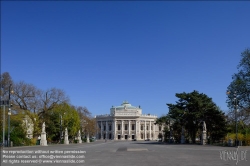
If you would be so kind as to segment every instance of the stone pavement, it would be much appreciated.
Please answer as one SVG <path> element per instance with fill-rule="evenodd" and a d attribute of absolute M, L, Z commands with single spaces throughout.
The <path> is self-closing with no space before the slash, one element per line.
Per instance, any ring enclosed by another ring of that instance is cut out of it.
<path fill-rule="evenodd" d="M 4 148 L 5 153 L 1 154 L 8 158 L 8 156 L 6 152 L 16 151 L 15 158 L 11 159 L 4 158 L 4 160 L 17 160 L 25 162 L 25 160 L 38 160 L 42 163 L 37 163 L 33 164 L 29 163 L 16 164 L 11 161 L 6 161 L 9 163 L 2 163 L 2 166 L 17 165 L 26 165 L 28 166 L 37 165 L 56 166 L 54 165 L 67 166 L 101 166 L 105 165 L 110 166 L 180 166 L 229 166 L 233 165 L 246 166 L 250 166 L 250 147 L 239 147 L 238 149 L 234 147 L 226 147 L 203 145 L 190 145 L 186 144 L 182 145 L 172 144 L 161 144 L 154 141 L 96 141 L 96 142 L 87 144 L 85 143 L 81 144 L 59 145 L 50 145 L 46 147 L 42 146 L 8 148 Z M 70 159 L 70 161 L 76 161 L 77 159 L 82 163 L 57 163 L 54 161 L 62 162 Z M 55 158 L 56 155 L 63 157 L 70 157 L 75 156 L 80 158 Z M 24 158 L 26 154 L 29 157 L 36 156 L 36 158 Z M 51 163 L 43 163 L 46 162 L 53 162 Z M 27 153 L 22 153 L 27 151 Z"/>

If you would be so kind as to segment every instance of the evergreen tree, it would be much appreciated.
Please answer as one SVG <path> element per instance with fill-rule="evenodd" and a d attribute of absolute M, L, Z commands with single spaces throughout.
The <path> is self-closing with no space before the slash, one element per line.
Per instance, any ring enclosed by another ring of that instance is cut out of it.
<path fill-rule="evenodd" d="M 212 98 L 209 98 L 206 94 L 200 93 L 198 91 L 194 91 L 190 93 L 176 93 L 176 97 L 180 99 L 174 104 L 167 104 L 169 111 L 168 116 L 174 119 L 173 130 L 178 133 L 173 133 L 175 137 L 180 139 L 181 129 L 183 125 L 189 137 L 194 144 L 196 138 L 201 136 L 203 121 L 205 121 L 207 129 L 208 137 L 210 137 L 213 141 L 217 141 L 224 137 L 227 131 L 226 124 L 226 118 L 224 113 L 220 109 L 212 100 Z"/>

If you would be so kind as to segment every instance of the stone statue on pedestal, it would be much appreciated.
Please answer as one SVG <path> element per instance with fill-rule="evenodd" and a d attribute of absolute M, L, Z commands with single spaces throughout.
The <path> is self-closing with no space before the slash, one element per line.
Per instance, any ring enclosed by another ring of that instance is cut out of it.
<path fill-rule="evenodd" d="M 45 129 L 45 121 L 42 126 L 42 130 L 40 144 L 42 146 L 47 146 L 46 134 Z"/>
<path fill-rule="evenodd" d="M 206 124 L 204 120 L 203 122 L 203 128 L 201 141 L 201 145 L 206 145 L 206 141 L 207 137 L 206 132 Z"/>
<path fill-rule="evenodd" d="M 80 129 L 78 133 L 78 137 L 77 140 L 78 138 L 78 143 L 82 143 Z"/>
<path fill-rule="evenodd" d="M 203 131 L 206 131 L 206 124 L 204 120 L 203 123 Z"/>
<path fill-rule="evenodd" d="M 64 144 L 69 144 L 68 135 L 68 131 L 66 127 L 65 129 L 64 140 Z"/>

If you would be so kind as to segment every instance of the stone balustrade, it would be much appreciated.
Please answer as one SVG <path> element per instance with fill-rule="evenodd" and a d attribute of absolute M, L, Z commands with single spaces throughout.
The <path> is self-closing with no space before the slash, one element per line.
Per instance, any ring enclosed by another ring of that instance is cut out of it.
<path fill-rule="evenodd" d="M 155 115 L 151 115 L 145 114 L 143 115 L 142 113 L 141 117 L 150 117 L 157 118 L 157 116 Z"/>
<path fill-rule="evenodd" d="M 157 116 L 155 115 L 144 114 L 134 113 L 127 113 L 121 112 L 117 112 L 111 115 L 109 114 L 98 115 L 94 118 L 101 118 L 115 116 L 135 116 L 146 117 L 153 118 L 157 118 Z"/>

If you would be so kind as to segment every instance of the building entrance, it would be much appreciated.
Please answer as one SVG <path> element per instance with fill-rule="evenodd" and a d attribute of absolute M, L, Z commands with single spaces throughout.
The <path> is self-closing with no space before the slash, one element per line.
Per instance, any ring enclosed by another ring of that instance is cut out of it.
<path fill-rule="evenodd" d="M 125 135 L 125 139 L 127 140 L 128 139 L 128 135 Z"/>
<path fill-rule="evenodd" d="M 121 138 L 121 135 L 118 135 L 118 140 L 122 139 Z"/>
<path fill-rule="evenodd" d="M 135 139 L 135 137 L 136 136 L 132 135 L 132 139 Z"/>

